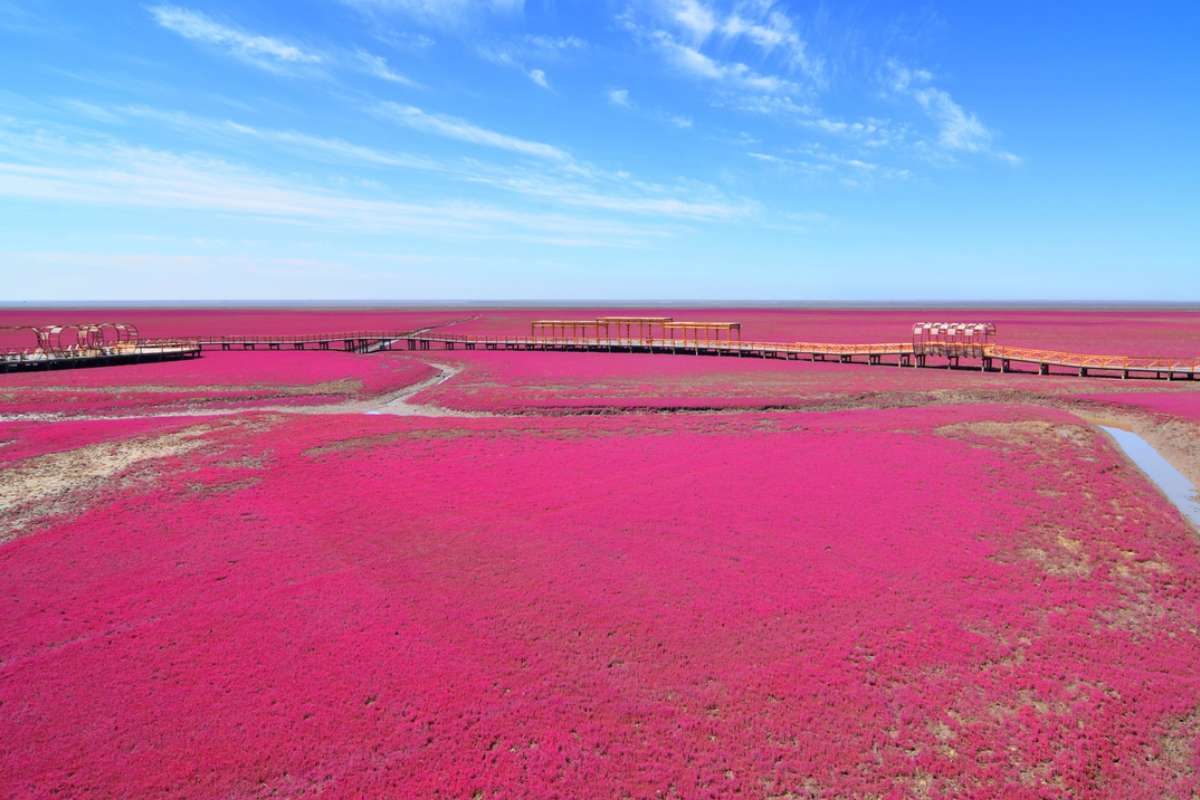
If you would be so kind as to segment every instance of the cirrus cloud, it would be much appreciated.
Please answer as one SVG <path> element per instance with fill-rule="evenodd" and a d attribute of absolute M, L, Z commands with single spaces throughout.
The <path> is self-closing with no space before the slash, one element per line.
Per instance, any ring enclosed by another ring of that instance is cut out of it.
<path fill-rule="evenodd" d="M 178 6 L 168 5 L 158 5 L 148 8 L 149 12 L 159 26 L 189 40 L 215 47 L 256 66 L 273 71 L 285 71 L 290 68 L 321 64 L 325 59 L 324 55 L 270 36 L 250 33 L 233 26 L 220 23 L 200 12 Z"/>

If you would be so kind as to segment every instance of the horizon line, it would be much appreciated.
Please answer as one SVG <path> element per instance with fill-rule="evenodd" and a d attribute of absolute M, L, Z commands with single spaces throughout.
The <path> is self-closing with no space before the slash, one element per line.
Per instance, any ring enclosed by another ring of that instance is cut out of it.
<path fill-rule="evenodd" d="M 1200 300 L 1040 300 L 954 300 L 936 299 L 914 300 L 855 300 L 645 299 L 600 298 L 583 300 L 518 298 L 494 300 L 472 300 L 457 298 L 422 300 L 388 299 L 229 299 L 206 298 L 191 300 L 154 299 L 150 300 L 49 300 L 0 301 L 0 310 L 43 308 L 191 308 L 206 309 L 226 307 L 243 308 L 436 308 L 455 307 L 508 308 L 568 307 L 583 308 L 595 306 L 631 307 L 708 307 L 825 308 L 954 308 L 959 307 L 1009 309 L 1039 308 L 1092 309 L 1171 309 L 1200 310 Z"/>

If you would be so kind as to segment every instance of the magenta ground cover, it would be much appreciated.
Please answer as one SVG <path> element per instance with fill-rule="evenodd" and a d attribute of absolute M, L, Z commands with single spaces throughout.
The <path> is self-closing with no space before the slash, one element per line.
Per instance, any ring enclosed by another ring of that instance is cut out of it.
<path fill-rule="evenodd" d="M 1093 395 L 1082 398 L 1091 401 L 1129 408 L 1200 422 L 1200 392 L 1189 388 L 1169 392 L 1153 391 L 1133 393 L 1118 393 Z"/>
<path fill-rule="evenodd" d="M 727 319 L 743 323 L 743 338 L 780 341 L 887 342 L 910 340 L 912 323 L 925 320 L 986 320 L 997 324 L 999 339 L 1003 344 L 1083 352 L 1135 355 L 1196 356 L 1200 328 L 1200 311 L 1168 309 L 1089 310 L 926 307 L 871 309 L 758 308 L 669 306 L 631 309 L 612 307 L 575 308 L 566 316 L 585 319 L 605 314 L 667 315 L 679 319 Z M 0 325 L 95 322 L 98 318 L 135 322 L 143 334 L 152 337 L 233 334 L 295 334 L 363 330 L 411 330 L 434 326 L 451 332 L 507 336 L 528 335 L 530 319 L 539 317 L 562 318 L 564 309 L 531 307 L 522 309 L 473 307 L 438 309 L 281 308 L 85 309 L 5 309 L 0 312 Z"/>
<path fill-rule="evenodd" d="M 482 351 L 466 352 L 437 353 L 439 360 L 460 365 L 465 369 L 454 380 L 423 391 L 416 400 L 465 410 L 514 412 L 524 409 L 581 409 L 815 407 L 874 404 L 913 404 L 972 396 L 987 399 L 1010 399 L 1086 397 L 1091 393 L 1112 394 L 1115 387 L 1131 392 L 1144 390 L 1149 382 L 1084 379 L 1066 375 L 1002 374 L 963 370 L 918 370 L 910 368 L 750 358 L 620 353 L 532 352 L 516 354 Z M 1192 387 L 1180 385 L 1179 392 L 1192 392 Z"/>
<path fill-rule="evenodd" d="M 8 795 L 289 794 L 448 796 L 591 796 L 632 796 L 815 795 L 1157 796 L 1191 793 L 1200 690 L 1190 668 L 1200 654 L 1193 631 L 1200 603 L 1197 544 L 1176 513 L 1112 448 L 1069 415 L 1014 405 L 828 413 L 488 419 L 243 416 L 197 434 L 203 446 L 158 461 L 157 476 L 21 535 L 2 549 L 1 756 Z"/>
<path fill-rule="evenodd" d="M 1186 797 L 1198 791 L 1200 555 L 1195 533 L 1139 471 L 1074 412 L 1166 421 L 1171 440 L 1195 437 L 1195 385 L 666 355 L 535 352 L 342 353 L 208 352 L 200 360 L 0 377 L 0 414 L 73 414 L 83 419 L 0 423 L 0 795 L 164 796 L 719 797 Z M 1196 319 L 1182 312 L 1110 314 L 1004 311 L 1007 329 L 1093 351 L 1183 347 Z M 897 327 L 910 312 L 754 310 L 740 316 L 765 338 L 870 341 Z M 266 333 L 316 330 L 347 320 L 331 312 L 142 312 L 159 335 L 242 324 Z M 528 311 L 454 310 L 401 314 L 397 322 L 454 322 L 445 330 L 520 334 Z M 397 392 L 439 374 L 435 362 L 462 370 L 411 398 L 403 413 L 482 412 L 482 418 L 370 415 Z M 206 416 L 248 405 L 283 409 Z M 306 413 L 339 402 L 356 413 Z"/>
<path fill-rule="evenodd" d="M 335 352 L 227 352 L 207 352 L 199 359 L 126 365 L 110 368 L 6 374 L 0 377 L 0 413 L 119 414 L 194 407 L 224 408 L 258 404 L 305 404 L 374 397 L 416 383 L 437 373 L 428 363 L 390 352 L 369 357 L 358 354 Z"/>
<path fill-rule="evenodd" d="M 749 340 L 859 342 L 892 342 L 909 340 L 914 321 L 993 321 L 997 326 L 999 339 L 1003 344 L 1083 352 L 1134 355 L 1195 356 L 1200 325 L 1200 311 L 1167 309 L 1077 310 L 962 307 L 855 309 L 696 307 L 669 306 L 658 308 L 624 309 L 608 307 L 573 308 L 567 317 L 587 319 L 606 314 L 666 315 L 678 319 L 716 319 L 742 322 L 743 337 Z M 530 316 L 563 317 L 563 309 L 531 309 L 513 310 L 480 310 L 454 327 L 461 332 L 509 335 L 528 333 Z"/>

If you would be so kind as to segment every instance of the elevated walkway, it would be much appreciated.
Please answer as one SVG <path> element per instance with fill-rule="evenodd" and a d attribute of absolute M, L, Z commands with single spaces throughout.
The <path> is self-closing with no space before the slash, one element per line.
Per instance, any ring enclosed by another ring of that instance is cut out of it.
<path fill-rule="evenodd" d="M 743 357 L 906 367 L 968 369 L 1006 373 L 1063 374 L 1170 380 L 1200 378 L 1200 359 L 1089 354 L 991 344 L 943 344 L 925 350 L 911 342 L 865 343 L 794 342 L 686 339 L 644 336 L 626 337 L 584 336 L 531 336 L 503 337 L 420 332 L 361 331 L 290 336 L 239 336 L 199 337 L 196 342 L 204 350 L 332 350 L 365 353 L 386 351 L 469 350 L 614 352 Z"/>

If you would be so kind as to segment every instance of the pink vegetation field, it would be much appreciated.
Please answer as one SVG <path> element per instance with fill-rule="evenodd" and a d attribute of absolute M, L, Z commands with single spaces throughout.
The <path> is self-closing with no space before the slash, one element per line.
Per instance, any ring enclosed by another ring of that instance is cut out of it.
<path fill-rule="evenodd" d="M 995 322 L 1003 344 L 1105 354 L 1195 356 L 1200 352 L 1200 311 L 1165 309 L 1086 310 L 943 308 L 848 309 L 667 307 L 645 309 L 593 308 L 467 311 L 455 326 L 455 332 L 497 335 L 528 333 L 530 317 L 585 319 L 611 314 L 664 315 L 679 319 L 741 321 L 745 339 L 779 341 L 890 342 L 908 340 L 914 321 L 958 320 Z"/>
<path fill-rule="evenodd" d="M 1155 392 L 1099 394 L 1087 396 L 1087 400 L 1119 407 L 1128 407 L 1147 411 L 1171 417 L 1181 418 L 1200 422 L 1200 392 L 1179 390 L 1172 392 Z"/>
<path fill-rule="evenodd" d="M 42 419 L 40 395 L 25 397 L 22 416 L 0 423 L 0 797 L 729 797 L 1196 797 L 1200 782 L 1200 543 L 1196 532 L 1104 435 L 1073 412 L 1076 406 L 1171 420 L 1172 431 L 1196 432 L 1194 386 L 626 354 L 428 353 L 462 372 L 414 397 L 405 415 L 364 413 L 376 399 L 437 374 L 432 365 L 403 354 L 255 353 L 82 372 L 0 376 L 0 396 L 17 387 L 88 395 L 81 413 Z M 297 388 L 301 402 L 206 416 L 212 387 Z M 101 404 L 108 388 L 154 385 L 186 393 L 169 416 L 141 397 Z M 1166 341 L 1198 318 L 1170 317 L 1155 334 L 1124 321 L 1132 336 Z M 515 324 L 516 312 L 490 312 L 461 326 Z M 360 385 L 339 395 L 311 388 L 348 381 Z M 341 413 L 310 414 L 315 399 Z M 439 416 L 449 406 L 483 416 Z"/>
<path fill-rule="evenodd" d="M 951 308 L 726 308 L 673 306 L 661 308 L 540 308 L 502 309 L 471 307 L 436 309 L 335 308 L 289 309 L 281 308 L 161 309 L 133 308 L 46 308 L 0 309 L 0 323 L 7 325 L 92 322 L 102 320 L 134 322 L 145 335 L 157 337 L 232 334 L 260 335 L 368 330 L 411 330 L 434 327 L 454 333 L 511 336 L 529 334 L 529 321 L 538 317 L 585 319 L 607 314 L 665 315 L 678 319 L 704 319 L 741 321 L 745 339 L 780 341 L 884 342 L 907 340 L 913 322 L 927 320 L 986 320 L 996 323 L 1003 344 L 1085 352 L 1137 355 L 1194 356 L 1200 352 L 1200 311 L 1169 309 L 1082 310 Z"/>
<path fill-rule="evenodd" d="M 264 404 L 307 404 L 374 397 L 415 383 L 436 373 L 428 364 L 391 353 L 370 360 L 350 353 L 260 352 L 216 352 L 195 360 L 134 364 L 105 368 L 20 373 L 0 377 L 0 414 L 118 415 L 175 411 L 193 408 L 233 408 Z"/>
<path fill-rule="evenodd" d="M 1166 389 L 1161 381 L 1085 379 L 1063 375 L 1048 376 L 865 366 L 742 358 L 618 353 L 530 352 L 517 357 L 503 352 L 457 351 L 438 356 L 439 360 L 463 366 L 463 373 L 454 381 L 431 387 L 417 396 L 420 401 L 456 409 L 518 413 L 534 408 L 546 412 L 612 411 L 646 409 L 803 408 L 820 409 L 878 404 L 909 405 L 973 397 L 992 400 L 1076 398 L 1087 399 L 1096 396 L 1105 401 L 1138 403 L 1137 397 L 1156 397 L 1173 408 L 1183 408 L 1200 396 L 1200 384 L 1178 384 Z"/>

